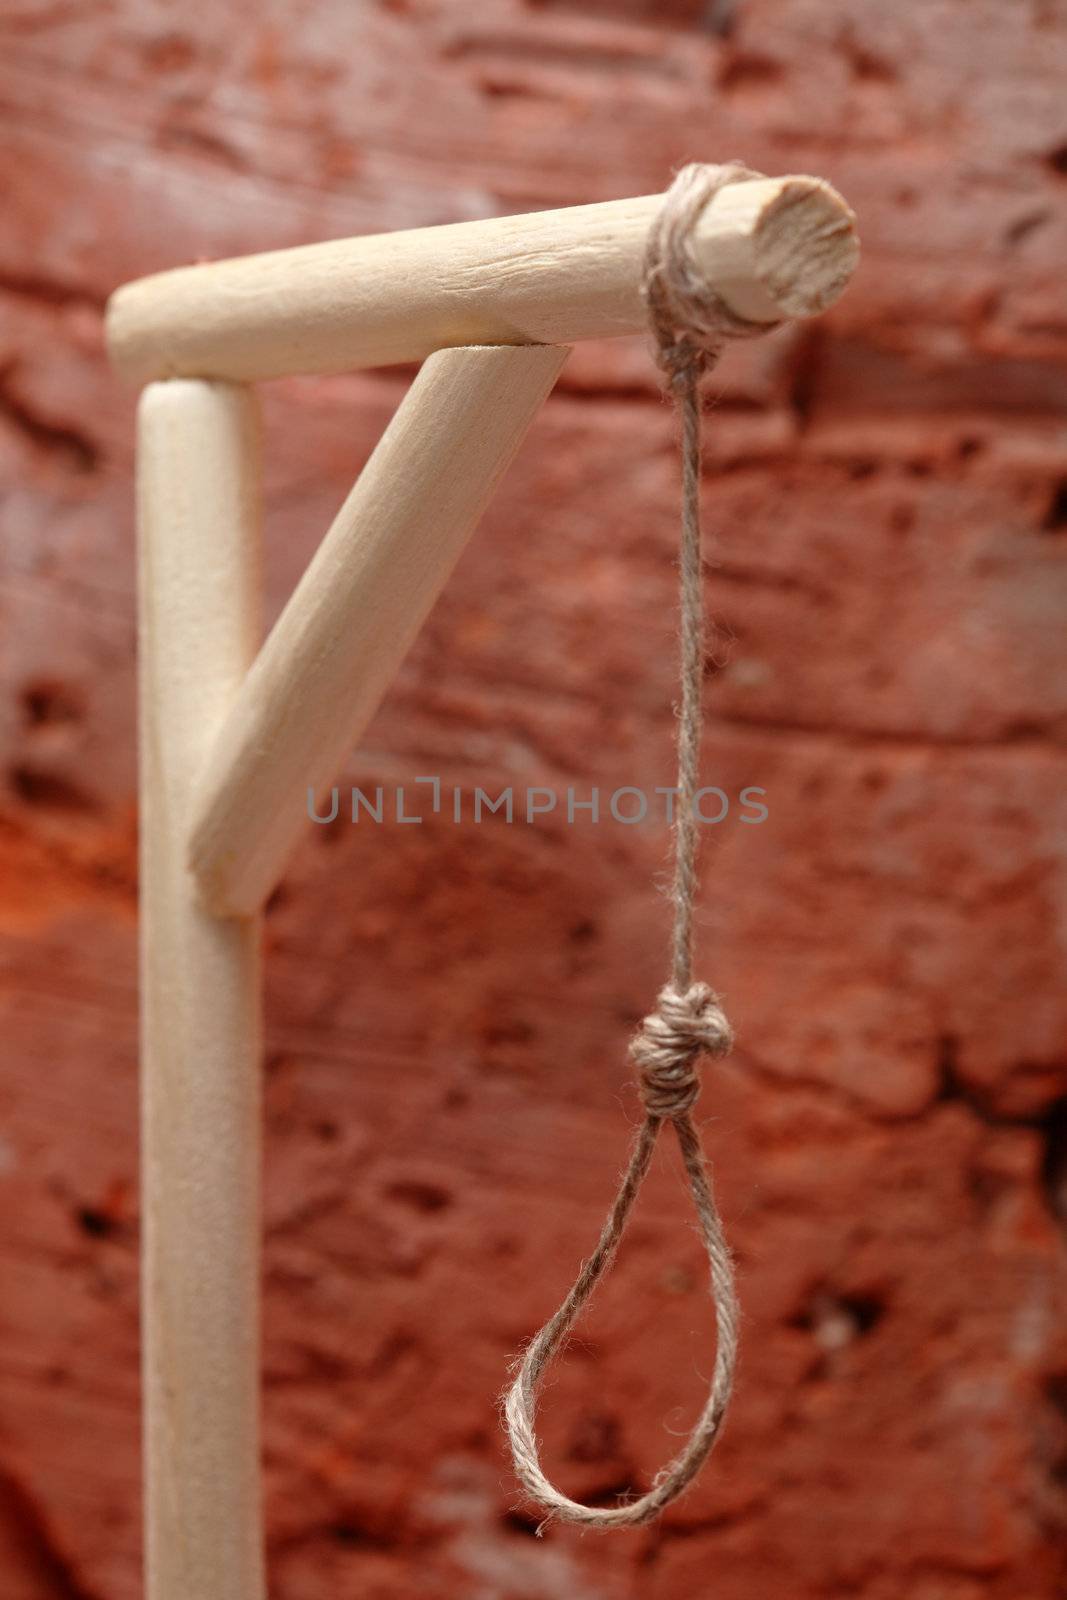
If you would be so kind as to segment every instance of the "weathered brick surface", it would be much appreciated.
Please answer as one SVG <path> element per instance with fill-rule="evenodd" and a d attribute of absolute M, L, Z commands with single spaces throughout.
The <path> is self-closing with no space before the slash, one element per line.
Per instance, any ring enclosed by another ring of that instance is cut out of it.
<path fill-rule="evenodd" d="M 1067 539 L 1065 250 L 1067 14 L 1055 0 L 649 0 L 479 4 L 13 4 L 3 18 L 0 276 L 0 456 L 4 469 L 0 1026 L 0 1591 L 7 1600 L 133 1600 L 138 1574 L 131 408 L 101 359 L 101 305 L 116 282 L 179 261 L 341 234 L 650 191 L 691 155 L 825 173 L 857 206 L 866 254 L 854 287 L 826 322 L 731 354 L 710 428 L 709 513 L 721 539 L 713 605 L 732 638 L 709 705 L 709 782 L 768 789 L 766 825 L 720 824 L 705 863 L 704 969 L 725 991 L 742 1041 L 702 1102 L 745 1295 L 746 1345 L 737 1409 L 713 1467 L 658 1530 L 608 1539 L 532 1538 L 502 1456 L 494 1406 L 508 1358 L 547 1312 L 593 1237 L 635 1113 L 624 1043 L 661 977 L 663 830 L 565 822 L 333 826 L 308 837 L 270 911 L 265 1410 L 272 1592 L 280 1600 L 358 1593 L 372 1600 L 666 1600 L 854 1596 L 867 1600 L 1049 1600 L 1064 1593 L 1067 1455 L 1067 999 L 1064 995 Z M 616 787 L 669 782 L 675 461 L 671 425 L 640 343 L 579 350 L 344 780 Z M 692 1411 L 709 1364 L 707 1304 L 676 1170 L 662 1163 L 622 1258 L 546 1402 L 548 1457 L 568 1489 L 595 1494 L 655 1468 Z M 403 389 L 403 375 L 280 384 L 268 394 L 270 606 L 276 611 Z"/>

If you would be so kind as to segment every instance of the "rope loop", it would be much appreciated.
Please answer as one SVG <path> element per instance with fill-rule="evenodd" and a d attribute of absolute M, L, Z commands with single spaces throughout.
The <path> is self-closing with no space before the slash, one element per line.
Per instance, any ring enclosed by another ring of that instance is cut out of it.
<path fill-rule="evenodd" d="M 704 630 L 699 493 L 701 471 L 699 378 L 716 359 L 727 337 L 766 331 L 737 317 L 702 280 L 693 245 L 694 229 L 705 206 L 723 185 L 757 176 L 739 163 L 724 167 L 689 166 L 679 172 L 650 231 L 643 288 L 661 367 L 680 414 L 682 426 L 682 506 L 680 552 L 680 625 L 681 701 L 677 727 L 678 801 L 674 830 L 673 919 L 669 981 L 630 1046 L 646 1113 L 600 1238 L 561 1305 L 529 1344 L 503 1404 L 517 1478 L 547 1516 L 598 1529 L 649 1522 L 690 1484 L 717 1439 L 732 1391 L 739 1336 L 739 1312 L 732 1266 L 692 1109 L 701 1088 L 696 1068 L 701 1055 L 722 1056 L 732 1047 L 732 1033 L 715 991 L 691 977 L 698 835 L 694 802 L 699 778 L 704 660 Z M 610 1264 L 650 1164 L 660 1130 L 668 1121 L 675 1130 L 708 1262 L 716 1329 L 714 1367 L 704 1407 L 679 1454 L 661 1471 L 646 1494 L 610 1507 L 587 1507 L 559 1492 L 542 1471 L 535 1429 L 537 1399 L 544 1372 Z"/>

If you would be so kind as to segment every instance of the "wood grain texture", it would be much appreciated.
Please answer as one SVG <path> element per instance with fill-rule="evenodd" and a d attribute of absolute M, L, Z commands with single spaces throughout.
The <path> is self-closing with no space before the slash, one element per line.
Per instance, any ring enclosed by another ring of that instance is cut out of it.
<path fill-rule="evenodd" d="M 111 298 L 107 340 L 113 364 L 132 382 L 182 373 L 253 381 L 290 374 L 325 373 L 418 360 L 440 347 L 485 343 L 570 344 L 575 340 L 641 332 L 647 320 L 640 289 L 646 235 L 663 197 L 655 196 L 326 243 L 171 271 L 123 287 Z M 852 213 L 836 191 L 817 178 L 790 176 L 729 185 L 708 204 L 695 244 L 708 285 L 742 318 L 767 323 L 822 312 L 838 297 L 856 267 L 857 250 Z"/>
<path fill-rule="evenodd" d="M 369 721 L 566 358 L 564 348 L 499 346 L 440 351 L 426 361 L 260 653 L 217 738 L 196 803 L 190 858 L 213 909 L 245 916 L 258 908 L 276 881 L 293 841 L 307 823 L 307 794 L 327 784 Z"/>
<path fill-rule="evenodd" d="M 247 668 L 255 647 L 259 591 L 256 405 L 250 393 L 228 386 L 181 380 L 147 388 L 140 405 L 138 474 L 140 590 L 142 1114 L 142 1306 L 147 1600 L 256 1600 L 262 1591 L 258 1394 L 259 1366 L 258 1318 L 260 1097 L 259 928 L 256 920 L 220 922 L 200 909 L 185 854 L 194 776 Z"/>

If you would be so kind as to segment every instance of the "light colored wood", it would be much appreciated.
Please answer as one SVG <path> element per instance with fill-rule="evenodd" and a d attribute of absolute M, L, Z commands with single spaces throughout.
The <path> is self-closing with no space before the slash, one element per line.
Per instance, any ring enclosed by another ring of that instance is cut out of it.
<path fill-rule="evenodd" d="M 581 339 L 642 332 L 648 324 L 639 289 L 647 233 L 663 197 L 655 196 L 319 244 L 171 271 L 126 285 L 113 296 L 106 321 L 109 350 L 117 370 L 135 382 L 181 374 L 253 381 L 290 374 L 325 373 L 417 360 L 442 347 L 488 343 L 569 344 Z M 852 212 L 834 189 L 815 177 L 793 176 L 735 183 L 716 194 L 701 220 L 694 245 L 708 283 L 738 315 L 760 322 L 812 315 L 825 310 L 845 287 L 858 259 Z"/>
<path fill-rule="evenodd" d="M 255 399 L 233 386 L 181 380 L 148 387 L 140 403 L 138 472 L 141 798 L 142 1168 L 142 1320 L 147 1600 L 259 1600 L 263 1592 L 258 1403 L 260 1068 L 258 919 L 218 921 L 202 910 L 186 860 L 193 782 L 255 652 L 258 629 L 259 501 Z"/>
<path fill-rule="evenodd" d="M 257 909 L 277 881 L 292 843 L 307 824 L 307 794 L 329 784 L 376 709 L 568 354 L 557 347 L 496 347 L 444 350 L 427 359 L 267 640 L 219 734 L 198 796 L 190 855 L 208 903 L 216 912 L 245 915 Z"/>

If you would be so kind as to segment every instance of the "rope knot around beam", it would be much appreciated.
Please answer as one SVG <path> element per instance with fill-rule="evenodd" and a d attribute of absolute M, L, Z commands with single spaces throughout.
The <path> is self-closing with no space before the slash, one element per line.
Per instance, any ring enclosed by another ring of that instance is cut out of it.
<path fill-rule="evenodd" d="M 643 292 L 657 348 L 657 360 L 671 391 L 679 398 L 713 366 L 728 338 L 744 338 L 766 333 L 773 324 L 753 322 L 737 314 L 709 284 L 695 252 L 696 233 L 702 214 L 720 190 L 732 184 L 763 178 L 738 161 L 724 165 L 690 164 L 680 170 L 648 234 Z"/>
<path fill-rule="evenodd" d="M 629 1049 L 636 1067 L 642 1098 L 647 1115 L 660 1120 L 677 1119 L 689 1111 L 700 1094 L 700 1081 L 696 1069 L 701 1056 L 723 1057 L 732 1047 L 733 1033 L 715 992 L 705 983 L 695 982 L 684 992 L 669 984 L 659 994 L 656 1010 L 645 1018 Z"/>

